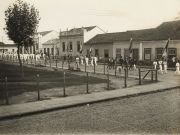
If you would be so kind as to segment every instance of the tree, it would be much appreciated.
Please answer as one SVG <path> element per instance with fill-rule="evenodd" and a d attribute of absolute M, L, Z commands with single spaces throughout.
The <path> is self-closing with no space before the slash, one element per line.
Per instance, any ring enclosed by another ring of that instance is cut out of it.
<path fill-rule="evenodd" d="M 17 51 L 19 63 L 21 68 L 22 75 L 23 77 L 23 67 L 22 62 L 20 58 L 20 47 L 21 49 L 24 45 L 24 48 L 30 47 L 28 46 L 33 46 L 35 41 L 34 40 L 35 35 L 36 33 L 40 18 L 39 17 L 39 13 L 38 11 L 34 6 L 22 1 L 23 0 L 18 0 L 10 6 L 8 8 L 5 12 L 5 19 L 6 25 L 5 29 L 7 34 L 11 40 L 13 40 L 17 47 Z"/>

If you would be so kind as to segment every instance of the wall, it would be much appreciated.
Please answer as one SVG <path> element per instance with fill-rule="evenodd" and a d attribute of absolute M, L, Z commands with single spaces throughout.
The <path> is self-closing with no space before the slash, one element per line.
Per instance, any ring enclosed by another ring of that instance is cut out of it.
<path fill-rule="evenodd" d="M 103 44 L 91 45 L 84 45 L 83 55 L 87 55 L 87 49 L 88 51 L 91 47 L 92 49 L 92 55 L 95 55 L 95 49 L 98 49 L 99 51 L 99 57 L 104 57 L 104 50 L 107 49 L 109 50 L 109 57 L 113 57 L 113 47 L 111 43 L 107 44 Z"/>
<path fill-rule="evenodd" d="M 59 38 L 58 35 L 59 37 L 59 33 L 55 31 L 53 31 L 49 33 L 44 36 L 40 36 L 39 34 L 39 51 L 42 50 L 43 52 L 43 47 L 44 49 L 43 44 L 44 43 L 51 39 Z"/>
<path fill-rule="evenodd" d="M 66 53 L 66 55 L 71 54 L 74 56 L 81 54 L 77 51 L 77 41 L 80 41 L 80 44 L 83 44 L 83 36 L 81 35 L 79 36 L 67 36 L 69 37 L 65 36 L 60 38 L 59 50 L 60 56 L 64 56 Z M 69 42 L 72 42 L 72 46 L 73 48 L 72 52 L 67 52 L 67 44 L 69 44 Z M 65 52 L 63 52 L 62 45 L 63 42 L 65 42 Z"/>
<path fill-rule="evenodd" d="M 101 34 L 105 32 L 100 29 L 101 28 L 96 27 L 90 31 L 86 31 L 84 28 L 84 43 L 91 39 L 93 37 L 97 35 L 97 34 Z"/>
<path fill-rule="evenodd" d="M 156 48 L 164 48 L 167 42 L 167 40 L 162 40 L 158 41 L 141 41 L 133 42 L 133 44 L 132 48 L 136 48 L 140 49 L 140 43 L 142 43 L 142 60 L 144 60 L 144 48 L 151 48 L 151 60 L 154 60 L 156 57 Z M 114 42 L 113 47 L 113 57 L 115 57 L 116 53 L 116 48 L 121 48 L 121 54 L 123 58 L 124 56 L 124 50 L 125 48 L 129 48 L 129 41 L 120 41 L 118 42 Z M 180 60 L 180 40 L 171 40 L 169 43 L 168 49 L 169 48 L 177 48 L 177 56 Z M 140 58 L 140 53 L 139 56 Z"/>

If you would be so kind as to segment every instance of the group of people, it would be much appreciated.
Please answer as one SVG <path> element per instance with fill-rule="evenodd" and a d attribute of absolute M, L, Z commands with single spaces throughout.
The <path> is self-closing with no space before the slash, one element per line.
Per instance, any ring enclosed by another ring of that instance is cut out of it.
<path fill-rule="evenodd" d="M 154 69 L 157 69 L 160 74 L 167 74 L 167 71 L 168 63 L 166 58 L 160 58 L 159 60 L 157 59 L 156 58 L 153 62 Z M 175 73 L 176 75 L 180 75 L 180 67 L 179 60 L 178 59 L 173 57 L 172 60 L 173 68 L 175 65 L 175 70 L 176 68 Z"/>
<path fill-rule="evenodd" d="M 119 71 L 120 73 L 124 68 L 128 68 L 130 70 L 136 70 L 136 66 L 137 62 L 136 59 L 130 58 L 132 57 L 127 57 L 124 59 L 123 60 L 122 56 L 118 57 L 114 58 L 116 59 L 110 58 L 108 60 L 108 64 L 107 68 L 110 69 L 115 69 Z"/>
<path fill-rule="evenodd" d="M 98 60 L 97 56 L 90 56 L 90 57 L 87 55 L 84 56 L 82 55 L 79 56 L 77 55 L 74 60 L 73 57 L 70 53 L 68 56 L 64 55 L 63 60 L 63 62 L 67 62 L 69 65 L 71 62 L 75 62 L 75 66 L 78 67 L 80 66 L 78 65 L 82 65 L 86 64 L 86 66 L 90 66 L 88 65 L 95 66 L 93 65 L 97 66 L 97 62 Z"/>

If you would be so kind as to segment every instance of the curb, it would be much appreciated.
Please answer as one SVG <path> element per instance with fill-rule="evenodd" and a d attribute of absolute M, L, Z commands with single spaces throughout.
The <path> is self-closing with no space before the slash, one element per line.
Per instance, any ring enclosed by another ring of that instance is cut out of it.
<path fill-rule="evenodd" d="M 118 97 L 113 97 L 105 99 L 101 99 L 94 101 L 89 101 L 81 103 L 77 103 L 69 105 L 60 106 L 56 107 L 43 109 L 30 112 L 23 113 L 17 114 L 6 116 L 4 116 L 0 117 L 0 121 L 7 120 L 11 119 L 20 118 L 23 116 L 28 116 L 37 114 L 44 113 L 57 110 L 69 108 L 80 106 L 82 106 L 88 104 L 92 104 L 102 102 L 113 100 L 122 99 L 134 97 L 138 97 L 139 96 L 151 94 L 167 91 L 175 89 L 180 88 L 180 86 L 177 86 L 173 87 L 161 89 L 159 89 L 152 91 L 147 92 L 143 92 L 127 95 L 126 95 Z"/>

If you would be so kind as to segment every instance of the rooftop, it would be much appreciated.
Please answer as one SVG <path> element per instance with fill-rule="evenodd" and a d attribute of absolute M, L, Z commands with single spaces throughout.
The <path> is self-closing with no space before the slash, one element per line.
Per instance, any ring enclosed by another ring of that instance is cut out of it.
<path fill-rule="evenodd" d="M 45 45 L 55 45 L 61 42 L 60 41 L 60 40 L 56 38 L 57 39 L 51 39 L 44 43 L 42 44 Z"/>
<path fill-rule="evenodd" d="M 79 35 L 83 35 L 83 29 L 87 30 L 85 31 L 90 31 L 96 27 L 97 26 L 91 26 L 87 27 L 75 28 L 73 28 L 71 29 L 66 31 L 62 31 L 60 32 L 60 36 L 72 36 Z"/>
<path fill-rule="evenodd" d="M 45 31 L 39 32 L 37 33 L 43 36 L 47 35 L 48 33 L 52 32 L 52 30 L 50 31 Z"/>
<path fill-rule="evenodd" d="M 180 39 L 180 20 L 177 21 L 165 22 L 158 26 L 159 27 L 149 29 L 135 30 L 123 32 L 107 33 L 103 34 L 99 34 L 94 37 L 84 44 L 98 44 L 107 43 L 111 43 L 115 41 L 129 41 L 131 37 L 136 41 L 144 41 L 161 40 L 166 40 L 169 38 L 175 40 L 176 40 Z"/>

